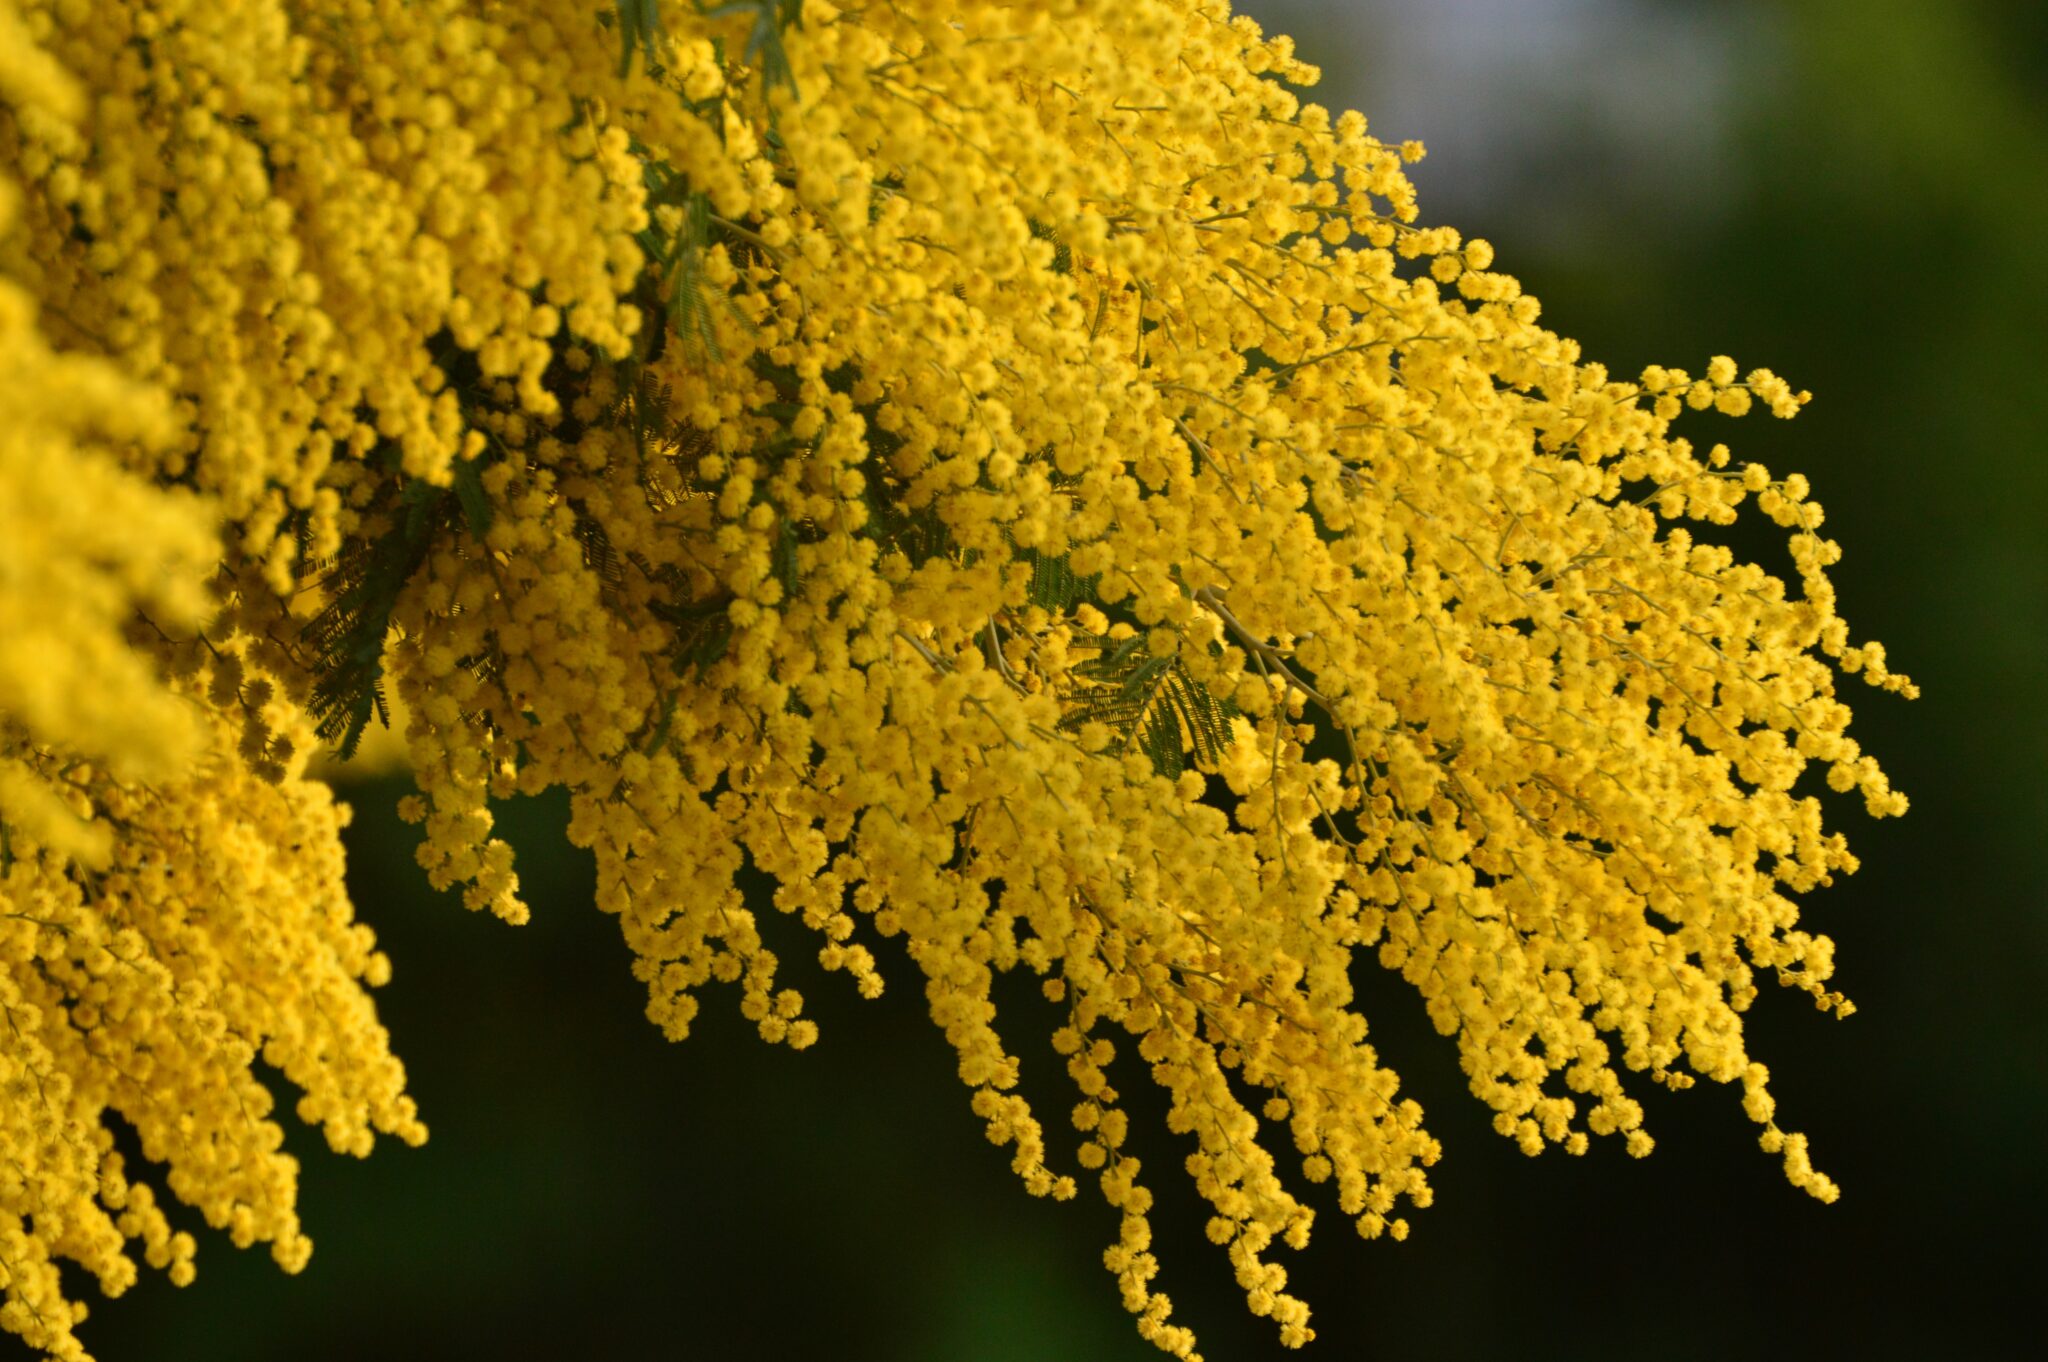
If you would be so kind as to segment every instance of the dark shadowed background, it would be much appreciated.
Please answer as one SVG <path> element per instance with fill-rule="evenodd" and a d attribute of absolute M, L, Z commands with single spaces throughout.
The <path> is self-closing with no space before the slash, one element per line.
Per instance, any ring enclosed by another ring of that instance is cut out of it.
<path fill-rule="evenodd" d="M 1740 454 L 1809 475 L 1848 554 L 1835 573 L 1848 619 L 1925 688 L 1920 702 L 1856 695 L 1857 731 L 1915 803 L 1903 822 L 1841 817 L 1864 869 L 1808 902 L 1809 921 L 1839 941 L 1840 981 L 1862 1010 L 1841 1024 L 1773 989 L 1751 1014 L 1752 1052 L 1773 1066 L 1782 1122 L 1807 1131 L 1844 1199 L 1824 1208 L 1787 1186 L 1728 1090 L 1645 1094 L 1658 1151 L 1639 1163 L 1605 1140 L 1586 1158 L 1525 1158 L 1499 1137 L 1398 978 L 1360 973 L 1373 1033 L 1447 1148 L 1409 1243 L 1363 1242 L 1329 1206 L 1307 1252 L 1283 1255 L 1321 1336 L 1300 1359 L 2039 1357 L 2018 1325 L 2036 1316 L 2048 1206 L 2040 1130 L 2048 1109 L 2048 684 L 2048 76 L 2048 5 L 2020 0 L 1347 0 L 1260 0 L 1245 7 L 1325 66 L 1324 103 L 1362 108 L 1384 138 L 1421 137 L 1424 216 L 1491 239 L 1559 328 L 1623 375 L 1660 361 L 1700 371 L 1714 352 L 1774 368 L 1818 397 L 1796 423 L 1750 419 L 1727 433 Z M 1029 1199 L 983 1136 L 907 962 L 883 957 L 893 991 L 872 1005 L 783 951 L 825 1035 L 805 1054 L 760 1045 L 724 995 L 709 995 L 697 1036 L 671 1047 L 646 1020 L 615 926 L 592 908 L 588 861 L 566 849 L 557 801 L 506 809 L 536 920 L 514 930 L 427 891 L 389 781 L 352 787 L 351 880 L 398 967 L 380 1002 L 434 1135 L 419 1152 L 388 1144 L 364 1164 L 329 1154 L 314 1132 L 293 1129 L 315 1258 L 296 1279 L 202 1231 L 198 1289 L 177 1293 L 157 1275 L 96 1313 L 84 1336 L 104 1362 L 445 1358 L 807 1359 L 1023 1362 L 1149 1358 L 1099 1261 L 1116 1223 L 1090 1189 L 1065 1206 Z M 1215 1361 L 1283 1355 L 1207 1242 L 1177 1137 L 1140 1129 L 1169 1291 Z M 1060 1066 L 1030 1031 L 1028 985 L 1010 1027 L 1062 1162 L 1073 1154 Z"/>

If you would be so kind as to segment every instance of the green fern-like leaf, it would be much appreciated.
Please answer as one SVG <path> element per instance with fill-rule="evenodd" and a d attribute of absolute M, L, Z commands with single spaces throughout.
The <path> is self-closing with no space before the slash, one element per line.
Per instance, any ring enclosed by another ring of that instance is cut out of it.
<path fill-rule="evenodd" d="M 698 679 L 726 654 L 730 644 L 732 629 L 729 611 L 731 595 L 721 594 L 710 599 L 672 604 L 653 602 L 647 606 L 650 612 L 670 625 L 675 630 L 675 640 L 670 650 L 670 659 L 680 675 L 685 667 Z"/>
<path fill-rule="evenodd" d="M 336 746 L 344 759 L 353 755 L 372 715 L 388 724 L 388 712 L 383 693 L 383 649 L 398 596 L 448 524 L 459 494 L 417 480 L 406 485 L 391 528 L 377 538 L 348 548 L 331 566 L 324 580 L 330 603 L 302 629 L 302 638 L 312 650 L 312 669 L 316 678 L 309 707 L 318 736 Z"/>
<path fill-rule="evenodd" d="M 1083 578 L 1074 573 L 1065 555 L 1051 555 L 1032 548 L 1016 548 L 1012 550 L 1017 561 L 1029 564 L 1031 577 L 1026 589 L 1026 603 L 1057 613 L 1065 613 L 1082 601 L 1092 599 L 1097 593 L 1098 577 L 1093 575 Z"/>
<path fill-rule="evenodd" d="M 1090 639 L 1100 651 L 1074 670 L 1083 683 L 1069 691 L 1061 726 L 1073 731 L 1090 722 L 1100 722 L 1111 731 L 1109 752 L 1118 756 L 1134 749 L 1147 757 L 1155 772 L 1170 778 L 1180 775 L 1191 755 L 1199 764 L 1214 765 L 1229 742 L 1229 726 L 1236 709 L 1230 701 L 1217 698 L 1189 672 L 1179 657 L 1157 657 L 1146 651 L 1142 634 L 1120 639 L 1103 634 Z"/>

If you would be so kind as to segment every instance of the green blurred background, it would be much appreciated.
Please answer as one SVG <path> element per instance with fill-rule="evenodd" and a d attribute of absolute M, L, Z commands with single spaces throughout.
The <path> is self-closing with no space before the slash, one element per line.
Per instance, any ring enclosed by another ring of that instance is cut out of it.
<path fill-rule="evenodd" d="M 1430 143 L 1418 174 L 1426 216 L 1490 238 L 1559 328 L 1623 374 L 1655 360 L 1700 370 L 1713 352 L 1775 368 L 1818 396 L 1796 423 L 1746 422 L 1729 434 L 1741 454 L 1809 474 L 1848 555 L 1836 572 L 1846 614 L 1924 686 L 1919 703 L 1867 695 L 1857 729 L 1915 803 L 1904 822 L 1843 818 L 1865 869 L 1810 901 L 1810 921 L 1840 941 L 1841 982 L 1862 1009 L 1842 1024 L 1773 989 L 1752 1014 L 1753 1050 L 1774 1067 L 1783 1120 L 1805 1130 L 1846 1195 L 1826 1209 L 1786 1186 L 1728 1091 L 1646 1095 L 1658 1152 L 1638 1163 L 1604 1141 L 1586 1159 L 1525 1158 L 1497 1136 L 1398 979 L 1360 974 L 1375 1037 L 1425 1107 L 1447 1153 L 1409 1243 L 1361 1242 L 1330 1209 L 1316 1243 L 1284 1260 L 1316 1310 L 1316 1358 L 2028 1357 L 2048 1220 L 2040 1131 L 2048 1110 L 2048 718 L 2048 266 L 2048 5 L 2020 0 L 1814 0 L 1743 4 L 1629 0 L 1263 0 L 1245 7 L 1325 66 L 1324 102 L 1365 109 L 1380 135 Z M 203 1234 L 198 1290 L 175 1293 L 155 1274 L 123 1300 L 96 1306 L 86 1340 L 108 1362 L 395 1358 L 1145 1359 L 1098 1255 L 1116 1226 L 1098 1199 L 1056 1205 L 1027 1198 L 982 1135 L 905 961 L 881 1002 L 863 1005 L 838 981 L 799 979 L 826 1032 L 812 1052 L 766 1048 L 716 995 L 694 1038 L 670 1047 L 646 1021 L 615 927 L 590 906 L 589 863 L 564 847 L 558 801 L 506 810 L 537 919 L 512 930 L 428 892 L 392 811 L 401 783 L 352 787 L 351 873 L 359 906 L 398 964 L 381 1004 L 434 1133 L 429 1146 L 351 1162 L 295 1129 L 315 1259 L 297 1279 Z M 1176 1139 L 1142 1129 L 1169 1291 L 1213 1360 L 1281 1356 L 1206 1241 Z M 1068 1105 L 1055 1062 L 1012 1023 L 1053 1129 Z"/>

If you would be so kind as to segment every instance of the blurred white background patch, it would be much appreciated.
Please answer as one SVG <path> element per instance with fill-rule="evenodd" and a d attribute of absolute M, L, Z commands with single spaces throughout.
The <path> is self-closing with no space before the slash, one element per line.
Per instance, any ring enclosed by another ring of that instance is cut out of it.
<path fill-rule="evenodd" d="M 1323 68 L 1324 80 L 1304 97 L 1336 109 L 1359 108 L 1383 140 L 1421 139 L 1430 156 L 1413 170 L 1427 220 L 1493 230 L 1520 255 L 1640 230 L 1682 231 L 1712 222 L 1742 183 L 1734 147 L 1745 107 L 1777 67 L 1772 29 L 1756 6 L 1721 0 L 1240 0 L 1236 7 L 1271 31 L 1293 35 L 1300 55 Z"/>

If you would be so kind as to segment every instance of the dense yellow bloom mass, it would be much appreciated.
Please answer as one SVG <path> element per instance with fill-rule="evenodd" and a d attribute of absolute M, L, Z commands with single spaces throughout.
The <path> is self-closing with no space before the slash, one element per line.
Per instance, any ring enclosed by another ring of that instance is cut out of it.
<path fill-rule="evenodd" d="M 1762 407 L 1791 417 L 1807 395 L 1727 358 L 1620 379 L 1553 332 L 1487 243 L 1421 224 L 1400 148 L 1298 96 L 1316 73 L 1217 0 L 728 4 L 10 0 L 0 4 L 0 155 L 23 191 L 0 253 L 0 809 L 0 1078 L 0 1322 L 57 1356 L 80 1356 L 52 1263 L 69 1257 L 117 1292 L 134 1277 L 125 1242 L 186 1278 L 192 1249 L 113 1150 L 106 1113 L 133 1126 L 172 1194 L 292 1268 L 307 1254 L 256 1054 L 284 1074 L 337 1149 L 423 1136 L 363 986 L 388 973 L 340 889 L 339 806 L 301 773 L 310 722 L 348 745 L 398 697 L 429 878 L 514 922 L 529 912 L 488 801 L 564 785 L 659 1026 L 680 1038 L 715 981 L 773 1043 L 817 1039 L 770 937 L 879 993 L 876 938 L 901 939 L 985 1125 L 1033 1194 L 1071 1196 L 990 1000 L 997 971 L 1042 975 L 1045 1029 L 1077 1088 L 1078 1161 L 1124 1218 L 1105 1260 L 1146 1337 L 1183 1356 L 1194 1339 L 1169 1320 L 1118 1084 L 1149 1074 L 1250 1304 L 1295 1345 L 1313 1334 L 1271 1250 L 1307 1241 L 1317 1183 L 1364 1235 L 1403 1237 L 1439 1149 L 1369 1044 L 1350 969 L 1370 957 L 1412 983 L 1502 1132 L 1531 1153 L 1605 1134 L 1650 1149 L 1624 1073 L 1734 1084 L 1794 1183 L 1832 1200 L 1743 1045 L 1742 1013 L 1770 976 L 1843 1013 L 1828 939 L 1800 930 L 1793 898 L 1856 864 L 1799 780 L 1809 763 L 1880 816 L 1905 807 L 1847 731 L 1838 672 L 1910 693 L 1876 644 L 1851 646 L 1825 573 L 1838 554 L 1807 487 L 1673 430 Z M 1787 532 L 1796 586 L 1736 557 L 1718 536 L 1747 501 Z M 746 866 L 775 880 L 772 911 L 734 888 Z"/>

